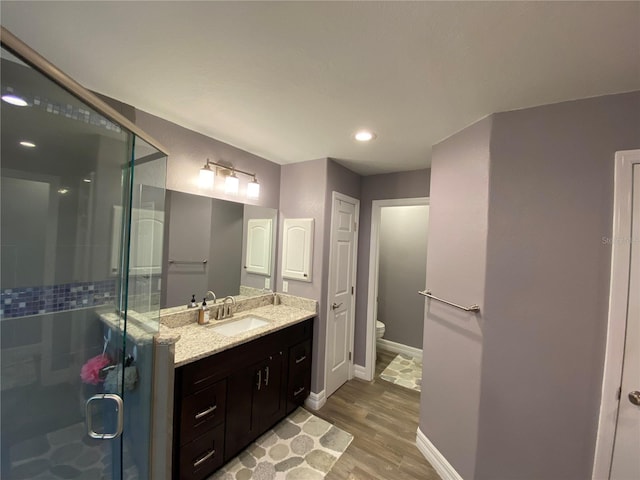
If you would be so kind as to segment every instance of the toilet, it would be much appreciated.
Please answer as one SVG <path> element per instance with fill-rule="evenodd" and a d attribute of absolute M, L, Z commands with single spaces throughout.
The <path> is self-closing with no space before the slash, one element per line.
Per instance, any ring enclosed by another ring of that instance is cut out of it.
<path fill-rule="evenodd" d="M 381 339 L 383 336 L 385 332 L 385 325 L 384 323 L 380 321 L 376 321 L 376 339 Z"/>

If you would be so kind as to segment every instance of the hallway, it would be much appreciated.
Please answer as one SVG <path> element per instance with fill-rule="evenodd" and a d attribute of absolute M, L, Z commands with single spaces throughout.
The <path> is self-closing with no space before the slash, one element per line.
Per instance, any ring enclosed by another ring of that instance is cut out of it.
<path fill-rule="evenodd" d="M 378 350 L 378 360 L 376 364 L 376 380 L 370 382 L 354 379 L 346 383 L 331 396 L 320 410 L 313 413 L 354 435 L 354 440 L 327 476 L 327 480 L 438 480 L 439 476 L 419 451 L 415 444 L 419 413 L 420 393 L 379 379 L 379 375 L 394 358 L 396 354 Z"/>

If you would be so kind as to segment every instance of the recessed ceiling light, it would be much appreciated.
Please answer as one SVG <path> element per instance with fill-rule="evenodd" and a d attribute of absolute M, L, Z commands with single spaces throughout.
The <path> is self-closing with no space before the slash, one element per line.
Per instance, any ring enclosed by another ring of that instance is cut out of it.
<path fill-rule="evenodd" d="M 28 148 L 32 148 L 36 147 L 36 144 L 32 142 L 28 141 L 20 141 L 19 143 L 20 145 Z"/>
<path fill-rule="evenodd" d="M 89 178 L 83 178 L 83 182 L 87 183 L 91 183 L 93 181 Z"/>
<path fill-rule="evenodd" d="M 68 193 L 69 191 L 69 189 L 65 187 L 63 187 L 59 189 L 56 191 L 60 194 L 64 195 Z"/>
<path fill-rule="evenodd" d="M 366 130 L 362 130 L 355 133 L 354 138 L 358 141 L 363 142 L 367 142 L 375 138 L 376 137 L 374 133 L 370 131 Z"/>
<path fill-rule="evenodd" d="M 3 101 L 12 105 L 17 106 L 28 106 L 28 102 L 22 98 L 18 96 L 11 94 L 6 94 L 1 97 Z"/>

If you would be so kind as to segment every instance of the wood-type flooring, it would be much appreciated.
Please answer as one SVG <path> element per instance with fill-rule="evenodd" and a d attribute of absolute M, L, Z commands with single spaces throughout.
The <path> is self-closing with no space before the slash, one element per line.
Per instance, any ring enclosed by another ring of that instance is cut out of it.
<path fill-rule="evenodd" d="M 415 445 L 419 414 L 420 393 L 380 379 L 379 375 L 397 354 L 379 350 L 376 366 L 376 377 L 373 383 L 355 379 L 346 383 L 335 392 L 321 409 L 312 413 L 354 435 L 354 440 L 328 474 L 325 480 L 440 480 L 438 475 Z"/>

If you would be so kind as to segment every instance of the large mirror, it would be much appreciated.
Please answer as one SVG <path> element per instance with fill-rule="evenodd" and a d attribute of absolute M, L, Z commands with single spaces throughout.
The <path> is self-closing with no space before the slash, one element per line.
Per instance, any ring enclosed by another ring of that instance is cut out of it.
<path fill-rule="evenodd" d="M 273 287 L 275 279 L 275 260 L 277 209 L 248 205 L 182 192 L 167 190 L 167 220 L 165 224 L 164 260 L 166 267 L 163 271 L 162 292 L 162 308 L 186 306 L 194 294 L 199 304 L 209 290 L 213 291 L 219 300 L 227 296 L 244 297 L 260 294 Z"/>

